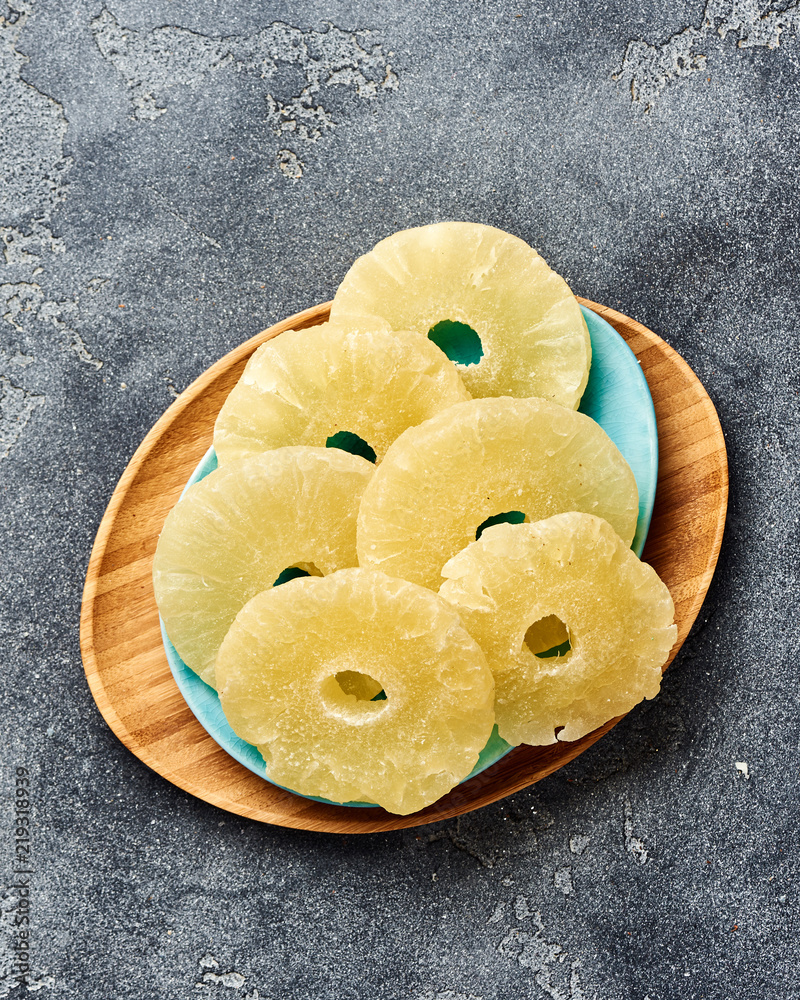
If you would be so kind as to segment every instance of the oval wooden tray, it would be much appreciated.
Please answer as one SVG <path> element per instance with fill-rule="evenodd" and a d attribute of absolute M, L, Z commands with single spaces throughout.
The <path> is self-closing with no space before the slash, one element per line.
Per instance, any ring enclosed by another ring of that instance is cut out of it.
<path fill-rule="evenodd" d="M 211 441 L 215 417 L 256 347 L 288 329 L 302 329 L 328 320 L 330 302 L 301 312 L 257 335 L 213 365 L 176 400 L 145 437 L 119 481 L 98 530 L 87 573 L 81 613 L 81 648 L 87 679 L 97 705 L 112 730 L 133 753 L 170 782 L 208 802 L 239 815 L 286 827 L 350 834 L 406 828 L 452 817 L 486 805 L 544 778 L 580 754 L 617 723 L 617 718 L 579 741 L 544 747 L 519 747 L 479 776 L 457 787 L 431 807 L 409 816 L 394 816 L 379 808 L 355 809 L 312 802 L 271 785 L 228 756 L 201 727 L 179 693 L 165 658 L 151 580 L 151 563 L 163 521 Z M 660 461 L 656 505 L 643 558 L 652 564 L 667 584 L 675 602 L 678 637 L 669 662 L 674 658 L 697 616 L 715 569 L 725 521 L 728 483 L 725 443 L 714 406 L 694 373 L 674 350 L 647 328 L 620 313 L 587 300 L 579 300 L 605 318 L 623 336 L 640 361 L 652 393 L 659 429 Z"/>

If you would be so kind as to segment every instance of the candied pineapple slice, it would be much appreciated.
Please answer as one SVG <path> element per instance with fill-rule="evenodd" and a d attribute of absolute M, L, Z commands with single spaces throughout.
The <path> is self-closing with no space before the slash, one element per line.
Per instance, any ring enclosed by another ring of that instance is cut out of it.
<path fill-rule="evenodd" d="M 375 572 L 351 568 L 324 578 L 299 579 L 254 597 L 237 616 L 220 648 L 216 668 L 222 707 L 233 730 L 262 753 L 270 780 L 302 794 L 335 801 L 371 801 L 394 813 L 408 814 L 431 804 L 471 772 L 493 729 L 493 681 L 483 653 L 464 629 L 454 609 L 430 590 Z M 359 674 L 381 686 L 386 698 L 372 701 L 352 691 L 346 682 Z"/>
<path fill-rule="evenodd" d="M 532 524 L 496 525 L 445 564 L 440 595 L 454 605 L 466 627 L 485 652 L 496 681 L 496 715 L 500 735 L 509 743 L 552 744 L 558 739 L 574 741 L 658 692 L 664 665 L 676 638 L 673 602 L 668 589 L 649 565 L 641 562 L 603 519 L 571 511 Z"/>
<path fill-rule="evenodd" d="M 437 590 L 441 582 L 440 569 L 448 559 L 471 542 L 486 520 L 507 513 L 533 522 L 563 511 L 578 510 L 606 518 L 628 545 L 633 538 L 638 514 L 638 492 L 632 471 L 610 438 L 592 418 L 541 399 L 489 398 L 460 403 L 404 433 L 395 441 L 363 494 L 358 522 L 359 563 Z"/>
<path fill-rule="evenodd" d="M 356 565 L 356 519 L 361 495 L 375 468 L 364 459 L 336 449 L 297 447 L 274 451 L 229 463 L 191 487 L 168 515 L 155 553 L 153 578 L 157 604 L 169 638 L 186 664 L 214 687 L 214 662 L 219 646 L 236 614 L 253 596 L 270 587 L 281 577 L 327 574 L 339 569 Z"/>
<path fill-rule="evenodd" d="M 393 331 L 410 329 L 431 337 L 456 361 L 467 388 L 474 397 L 496 396 L 543 397 L 576 409 L 587 382 L 591 358 L 590 337 L 579 306 L 565 281 L 524 241 L 493 227 L 465 222 L 446 222 L 401 231 L 383 240 L 353 264 L 336 292 L 331 312 L 332 322 L 381 323 Z M 457 355 L 444 340 L 449 337 L 458 343 L 459 329 L 472 336 L 469 355 Z"/>
<path fill-rule="evenodd" d="M 454 365 L 427 338 L 404 330 L 395 334 L 377 328 L 353 328 L 324 324 L 300 331 L 288 331 L 262 345 L 254 354 L 221 410 L 215 425 L 214 444 L 220 464 L 248 455 L 287 445 L 336 446 L 353 451 L 353 437 L 361 438 L 359 454 L 379 462 L 389 445 L 407 427 L 418 424 L 450 405 L 470 398 Z"/>

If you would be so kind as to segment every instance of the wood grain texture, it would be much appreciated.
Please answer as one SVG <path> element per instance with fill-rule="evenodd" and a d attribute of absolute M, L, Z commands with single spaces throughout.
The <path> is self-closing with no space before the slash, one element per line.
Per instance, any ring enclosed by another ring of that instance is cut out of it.
<path fill-rule="evenodd" d="M 404 828 L 442 820 L 482 807 L 544 778 L 580 754 L 620 720 L 616 719 L 580 740 L 546 747 L 519 747 L 482 774 L 457 787 L 431 807 L 410 816 L 393 816 L 379 808 L 359 809 L 314 803 L 272 786 L 228 756 L 201 727 L 175 686 L 163 649 L 151 579 L 151 562 L 162 523 L 211 441 L 215 416 L 257 346 L 288 329 L 302 329 L 328 320 L 330 302 L 299 313 L 251 339 L 213 365 L 174 402 L 141 443 L 117 485 L 100 526 L 89 563 L 81 612 L 81 649 L 88 683 L 101 713 L 120 740 L 145 763 L 174 784 L 208 802 L 239 815 L 285 827 L 349 834 Z M 579 300 L 607 320 L 623 336 L 639 360 L 653 395 L 659 434 L 660 460 L 656 503 L 644 556 L 668 585 L 675 603 L 678 635 L 669 663 L 685 640 L 703 602 L 716 565 L 725 521 L 728 483 L 725 443 L 714 406 L 693 371 L 671 347 L 644 326 L 613 310 L 587 300 Z"/>

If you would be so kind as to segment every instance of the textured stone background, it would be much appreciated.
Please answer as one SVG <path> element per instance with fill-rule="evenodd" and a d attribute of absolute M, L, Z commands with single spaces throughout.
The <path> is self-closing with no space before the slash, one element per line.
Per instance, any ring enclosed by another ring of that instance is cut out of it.
<path fill-rule="evenodd" d="M 19 0 L 6 10 L 0 2 L 0 453 L 2 596 L 0 996 L 25 994 L 13 981 L 13 768 L 29 768 L 34 798 L 31 989 L 56 998 L 404 998 L 430 1000 L 799 997 L 797 600 L 798 222 L 800 3 L 744 0 L 543 3 L 328 0 L 239 4 L 201 0 Z M 530 241 L 579 293 L 616 307 L 655 329 L 688 360 L 711 393 L 727 436 L 731 469 L 730 515 L 719 569 L 698 623 L 656 701 L 640 708 L 572 766 L 496 807 L 418 831 L 356 838 L 304 834 L 243 821 L 184 794 L 147 769 L 107 729 L 84 682 L 78 646 L 78 609 L 90 545 L 114 485 L 142 436 L 180 390 L 230 348 L 270 323 L 331 296 L 352 259 L 394 229 L 452 217 L 495 224 Z"/>

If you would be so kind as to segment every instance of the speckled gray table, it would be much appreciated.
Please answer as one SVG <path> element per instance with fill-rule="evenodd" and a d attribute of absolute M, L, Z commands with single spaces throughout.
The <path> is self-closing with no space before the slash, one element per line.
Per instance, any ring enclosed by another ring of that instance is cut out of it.
<path fill-rule="evenodd" d="M 662 3 L 344 2 L 279 2 L 16 0 L 0 22 L 0 492 L 2 499 L 2 809 L 0 813 L 0 995 L 91 1000 L 207 997 L 462 1000 L 798 997 L 798 545 L 798 222 L 800 3 L 756 0 Z M 655 701 L 640 707 L 591 751 L 544 783 L 489 809 L 419 831 L 345 839 L 262 826 L 225 814 L 179 791 L 143 765 L 107 730 L 85 685 L 78 646 L 78 605 L 91 542 L 114 484 L 141 438 L 177 392 L 232 346 L 291 312 L 329 298 L 354 257 L 395 229 L 451 217 L 491 223 L 527 239 L 580 293 L 642 320 L 682 353 L 704 382 L 721 415 L 731 462 L 731 506 L 717 577 L 694 631 Z M 31 970 L 27 988 L 15 979 L 27 953 Z"/>

